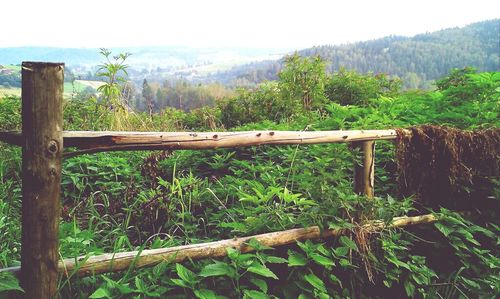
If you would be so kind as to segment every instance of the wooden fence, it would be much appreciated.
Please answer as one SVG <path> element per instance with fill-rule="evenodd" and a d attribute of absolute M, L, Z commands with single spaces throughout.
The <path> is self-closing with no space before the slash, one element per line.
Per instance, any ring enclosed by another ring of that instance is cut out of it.
<path fill-rule="evenodd" d="M 306 132 L 284 131 L 218 132 L 109 132 L 63 131 L 63 99 L 64 63 L 22 62 L 22 132 L 0 132 L 0 140 L 22 147 L 22 218 L 21 266 L 2 269 L 0 271 L 19 272 L 21 282 L 26 298 L 57 298 L 57 280 L 59 274 L 82 276 L 122 270 L 132 267 L 150 266 L 165 261 L 180 262 L 188 257 L 192 259 L 225 256 L 227 247 L 233 247 L 245 252 L 254 250 L 245 243 L 252 237 L 269 247 L 294 243 L 298 240 L 329 237 L 341 234 L 341 230 L 320 231 L 318 227 L 302 228 L 207 243 L 149 250 L 106 254 L 89 257 L 79 257 L 59 260 L 58 237 L 60 216 L 61 170 L 62 158 L 77 155 L 108 151 L 181 149 L 209 149 L 264 145 L 284 145 L 347 142 L 360 149 L 363 154 L 362 164 L 354 167 L 355 191 L 370 198 L 374 196 L 374 156 L 375 140 L 392 140 L 397 138 L 395 130 L 320 131 Z M 433 214 L 414 217 L 400 217 L 387 224 L 394 227 L 437 221 Z M 388 225 L 380 220 L 365 223 L 365 229 L 381 229 Z M 65 148 L 74 148 L 74 151 L 64 151 Z"/>

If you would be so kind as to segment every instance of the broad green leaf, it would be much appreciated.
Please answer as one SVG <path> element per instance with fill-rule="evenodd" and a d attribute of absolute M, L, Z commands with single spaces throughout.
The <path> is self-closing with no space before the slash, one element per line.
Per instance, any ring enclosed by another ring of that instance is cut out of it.
<path fill-rule="evenodd" d="M 404 282 L 404 286 L 407 296 L 411 298 L 412 297 L 413 297 L 415 291 L 415 287 L 412 283 L 407 280 Z"/>
<path fill-rule="evenodd" d="M 254 254 L 248 254 L 250 253 L 242 254 L 240 253 L 235 259 L 238 263 L 244 267 L 245 267 L 249 266 L 253 264 L 255 259 L 256 259 L 256 255 Z"/>
<path fill-rule="evenodd" d="M 480 246 L 480 243 L 476 241 L 471 233 L 465 229 L 461 228 L 457 230 L 457 232 L 463 234 L 465 236 L 466 240 L 474 244 L 475 245 Z"/>
<path fill-rule="evenodd" d="M 299 241 L 297 241 L 297 245 L 308 255 L 309 254 L 315 250 L 314 247 L 313 243 L 309 240 L 305 240 L 307 241 L 303 243 Z"/>
<path fill-rule="evenodd" d="M 228 254 L 228 257 L 232 260 L 236 260 L 236 259 L 239 255 L 240 254 L 239 251 L 231 247 L 228 247 L 226 250 Z"/>
<path fill-rule="evenodd" d="M 295 266 L 303 266 L 307 264 L 307 258 L 303 255 L 299 253 L 293 251 L 289 251 L 288 254 L 288 266 L 292 267 Z"/>
<path fill-rule="evenodd" d="M 248 228 L 244 223 L 238 222 L 227 222 L 229 223 L 224 222 L 222 224 L 221 222 L 218 226 L 222 228 L 230 228 L 234 231 L 246 232 Z"/>
<path fill-rule="evenodd" d="M 358 248 L 355 242 L 351 239 L 345 236 L 341 236 L 340 238 L 340 242 L 345 246 L 354 251 L 358 251 Z"/>
<path fill-rule="evenodd" d="M 423 282 L 419 276 L 420 275 L 417 275 L 413 274 L 409 276 L 415 281 L 417 285 L 419 285 L 423 284 Z"/>
<path fill-rule="evenodd" d="M 262 276 L 271 278 L 275 279 L 279 279 L 278 278 L 270 269 L 269 270 L 266 266 L 259 263 L 255 263 L 247 269 L 248 271 Z"/>
<path fill-rule="evenodd" d="M 339 263 L 342 267 L 346 267 L 351 266 L 351 262 L 347 259 L 344 258 L 340 259 Z"/>
<path fill-rule="evenodd" d="M 129 294 L 135 292 L 133 291 L 136 291 L 129 287 L 128 283 L 125 283 L 121 284 L 117 283 L 116 286 L 116 287 L 120 293 L 121 294 Z M 146 291 L 146 289 L 144 285 L 143 284 L 140 286 L 143 288 L 138 290 L 145 291 Z M 138 279 L 139 280 L 140 280 L 137 276 L 136 278 L 136 283 Z"/>
<path fill-rule="evenodd" d="M 205 289 L 202 289 L 198 290 L 194 290 L 194 293 L 197 298 L 202 299 L 217 299 L 218 297 L 216 293 L 214 291 Z"/>
<path fill-rule="evenodd" d="M 190 270 L 183 266 L 182 264 L 178 263 L 176 265 L 176 270 L 179 277 L 184 281 L 189 283 L 190 284 L 194 284 L 196 281 L 196 277 L 194 273 Z"/>
<path fill-rule="evenodd" d="M 91 298 L 111 298 L 111 295 L 108 289 L 104 287 L 100 287 L 93 293 L 88 297 Z"/>
<path fill-rule="evenodd" d="M 316 289 L 322 292 L 323 292 L 327 293 L 326 288 L 324 283 L 319 277 L 312 273 L 304 275 L 304 279 Z"/>
<path fill-rule="evenodd" d="M 466 278 L 462 276 L 460 279 L 461 280 L 472 289 L 481 289 L 481 285 L 474 281 Z"/>
<path fill-rule="evenodd" d="M 338 247 L 334 249 L 334 252 L 337 257 L 343 257 L 347 256 L 348 252 L 349 252 L 349 248 L 348 247 L 340 246 L 342 247 Z"/>
<path fill-rule="evenodd" d="M 229 265 L 222 262 L 215 262 L 214 264 L 210 264 L 203 267 L 199 275 L 203 277 L 220 276 L 227 276 L 232 278 L 235 277 L 235 270 Z"/>
<path fill-rule="evenodd" d="M 329 253 L 327 249 L 322 245 L 324 244 L 320 244 L 317 248 L 317 252 L 318 250 L 321 254 L 325 255 L 328 255 Z"/>
<path fill-rule="evenodd" d="M 262 292 L 254 290 L 244 290 L 244 298 L 259 299 L 266 299 L 270 298 L 268 295 Z"/>
<path fill-rule="evenodd" d="M 317 297 L 317 298 L 322 299 L 331 299 L 331 297 L 326 293 L 321 292 L 314 295 L 318 296 Z"/>
<path fill-rule="evenodd" d="M 387 258 L 386 259 L 398 267 L 402 267 L 407 269 L 410 270 L 410 268 L 408 264 L 401 261 L 394 256 L 387 256 Z"/>
<path fill-rule="evenodd" d="M 250 281 L 252 283 L 258 287 L 262 292 L 267 293 L 268 289 L 268 286 L 265 280 L 255 278 L 251 278 Z"/>
<path fill-rule="evenodd" d="M 333 266 L 334 264 L 333 260 L 332 260 L 329 258 L 328 258 L 316 253 L 311 253 L 309 256 L 311 257 L 313 261 L 320 265 L 325 266 Z"/>
<path fill-rule="evenodd" d="M 267 256 L 265 259 L 266 262 L 271 263 L 287 263 L 288 261 L 289 260 L 280 257 L 272 256 Z"/>
<path fill-rule="evenodd" d="M 190 286 L 184 281 L 180 279 L 171 279 L 171 280 L 175 285 L 185 288 L 190 288 Z"/>
<path fill-rule="evenodd" d="M 447 237 L 448 237 L 449 234 L 453 232 L 454 231 L 447 226 L 441 223 L 438 222 L 434 224 L 437 229 Z"/>
<path fill-rule="evenodd" d="M 496 234 L 493 232 L 483 227 L 479 226 L 473 226 L 472 229 L 472 231 L 476 232 L 480 232 L 489 237 L 493 239 L 496 238 Z"/>

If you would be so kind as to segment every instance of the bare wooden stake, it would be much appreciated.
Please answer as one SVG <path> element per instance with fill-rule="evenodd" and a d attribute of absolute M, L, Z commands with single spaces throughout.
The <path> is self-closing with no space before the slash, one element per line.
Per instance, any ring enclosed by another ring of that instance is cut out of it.
<path fill-rule="evenodd" d="M 362 155 L 362 164 L 360 165 L 356 164 L 354 168 L 354 191 L 360 195 L 364 195 L 368 198 L 374 198 L 374 178 L 375 146 L 375 141 L 371 141 L 353 142 L 352 146 L 355 148 L 359 148 Z"/>
<path fill-rule="evenodd" d="M 63 122 L 62 103 L 63 97 L 64 63 L 22 62 L 22 136 L 23 146 L 22 157 L 23 161 L 22 170 L 22 229 L 21 264 L 21 285 L 25 291 L 25 298 L 53 298 L 58 297 L 57 290 L 58 266 L 58 232 L 60 212 L 60 197 L 61 163 L 63 144 L 62 130 Z"/>

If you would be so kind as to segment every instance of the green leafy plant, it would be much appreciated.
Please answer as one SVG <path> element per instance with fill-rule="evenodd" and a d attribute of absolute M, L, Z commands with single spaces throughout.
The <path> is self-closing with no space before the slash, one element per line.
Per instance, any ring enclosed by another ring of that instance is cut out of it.
<path fill-rule="evenodd" d="M 186 261 L 179 265 L 165 261 L 153 267 L 79 278 L 74 273 L 60 282 L 60 293 L 62 298 L 187 298 L 402 298 L 407 297 L 426 298 L 493 298 L 498 292 L 498 227 L 496 209 L 458 214 L 447 210 L 434 211 L 440 220 L 435 224 L 404 229 L 387 228 L 381 231 L 362 231 L 363 224 L 371 218 L 389 222 L 394 217 L 416 213 L 418 207 L 411 197 L 401 199 L 395 183 L 396 167 L 393 143 L 381 141 L 377 143 L 375 174 L 376 198 L 370 200 L 352 193 L 352 167 L 359 160 L 355 151 L 348 150 L 344 144 L 219 149 L 212 151 L 176 151 L 154 156 L 144 152 L 105 153 L 64 159 L 62 178 L 62 222 L 60 228 L 60 253 L 63 258 L 199 243 L 287 229 L 317 225 L 321 230 L 332 229 L 341 230 L 343 235 L 332 239 L 301 241 L 286 247 L 271 249 L 251 239 L 246 245 L 254 251 L 228 249 L 224 258 Z M 129 112 L 120 100 L 120 91 L 126 77 L 126 55 L 113 58 L 110 52 L 102 50 L 106 61 L 99 69 L 107 84 L 96 97 L 88 100 L 76 96 L 65 104 L 65 129 L 105 130 L 131 128 L 151 131 L 174 130 L 290 130 L 381 129 L 430 123 L 445 124 L 464 129 L 499 127 L 499 72 L 485 73 L 465 72 L 453 73 L 434 91 L 400 92 L 397 81 L 384 76 L 350 73 L 325 74 L 321 60 L 292 57 L 278 81 L 264 83 L 251 90 L 242 90 L 216 102 L 216 107 L 187 112 L 170 107 L 151 118 L 147 113 Z M 5 267 L 20 265 L 20 150 L 0 144 L 0 263 Z M 0 125 L 5 130 L 20 129 L 20 99 L 13 97 L 0 99 Z M 20 290 L 16 277 L 6 273 L 0 291 L 5 296 Z M 342 99 L 333 99 L 333 85 L 342 93 Z"/>

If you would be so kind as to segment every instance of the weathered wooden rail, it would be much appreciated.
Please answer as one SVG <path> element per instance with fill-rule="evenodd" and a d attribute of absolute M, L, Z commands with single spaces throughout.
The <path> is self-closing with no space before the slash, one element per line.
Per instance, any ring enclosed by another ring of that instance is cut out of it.
<path fill-rule="evenodd" d="M 66 153 L 66 155 L 73 156 L 79 154 L 113 151 L 148 150 L 201 150 L 223 148 L 232 148 L 263 145 L 289 145 L 352 142 L 360 143 L 371 140 L 370 146 L 374 140 L 387 140 L 396 139 L 396 130 L 355 130 L 345 131 L 341 130 L 331 131 L 274 131 L 211 132 L 133 132 L 111 131 L 63 131 L 62 134 L 65 147 L 78 149 L 79 151 Z M 20 146 L 23 144 L 23 137 L 21 132 L 0 132 L 0 140 Z"/>
<path fill-rule="evenodd" d="M 340 229 L 322 230 L 317 226 L 292 229 L 282 231 L 204 243 L 164 248 L 104 254 L 93 256 L 82 256 L 75 258 L 70 258 L 60 261 L 58 266 L 59 272 L 67 276 L 74 275 L 81 277 L 103 273 L 125 270 L 132 266 L 139 268 L 153 266 L 164 261 L 177 263 L 187 260 L 194 260 L 212 257 L 223 257 L 227 255 L 227 248 L 231 247 L 244 252 L 249 252 L 255 249 L 248 245 L 250 239 L 255 239 L 265 246 L 276 247 L 291 244 L 296 242 L 310 239 L 327 238 L 341 235 L 346 232 Z M 388 227 L 402 227 L 435 222 L 437 218 L 431 214 L 409 217 L 394 217 L 391 222 L 375 221 L 367 222 L 360 228 L 370 231 L 378 231 Z M 20 272 L 21 267 L 0 268 L 0 272 L 7 271 L 16 273 Z"/>
<path fill-rule="evenodd" d="M 335 236 L 343 232 L 338 230 L 320 232 L 318 227 L 302 228 L 241 238 L 169 248 L 108 254 L 91 257 L 70 258 L 58 261 L 58 228 L 60 213 L 60 200 L 61 162 L 63 157 L 107 151 L 183 149 L 209 149 L 264 145 L 281 145 L 347 142 L 360 149 L 363 154 L 362 164 L 354 166 L 355 192 L 370 198 L 374 196 L 374 156 L 375 140 L 388 140 L 397 138 L 395 130 L 318 131 L 308 132 L 280 131 L 216 132 L 107 132 L 63 131 L 62 105 L 63 99 L 64 63 L 22 62 L 22 132 L 0 132 L 0 140 L 15 145 L 22 147 L 22 222 L 21 267 L 6 268 L 0 271 L 20 272 L 21 286 L 25 289 L 25 298 L 57 298 L 57 279 L 59 274 L 76 271 L 79 276 L 127 269 L 132 266 L 139 267 L 152 265 L 166 260 L 178 262 L 188 258 L 200 258 L 226 255 L 226 247 L 234 247 L 244 251 L 253 250 L 245 244 L 250 238 L 254 238 L 269 246 L 278 246 L 292 243 L 298 240 Z M 415 217 L 400 217 L 387 224 L 396 227 L 437 221 L 431 214 Z M 365 224 L 367 229 L 383 229 L 387 225 L 381 221 L 373 221 Z M 63 151 L 72 147 L 74 151 Z"/>

